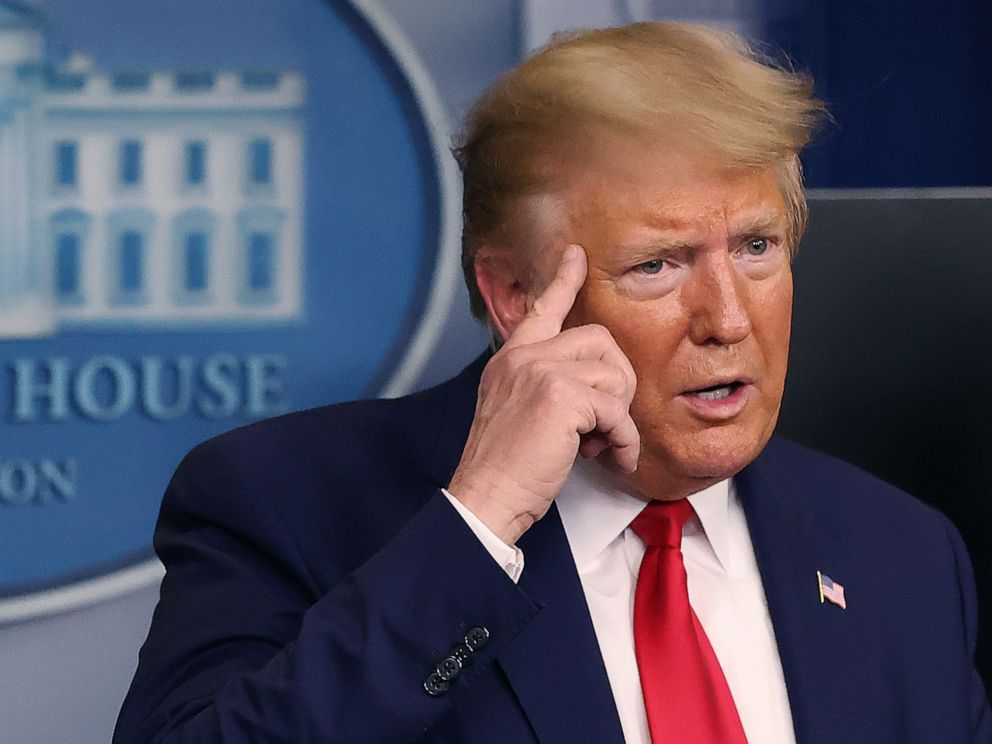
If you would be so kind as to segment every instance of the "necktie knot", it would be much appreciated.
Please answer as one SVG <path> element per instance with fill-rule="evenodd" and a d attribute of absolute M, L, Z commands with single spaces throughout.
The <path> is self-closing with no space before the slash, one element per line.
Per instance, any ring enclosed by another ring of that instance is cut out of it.
<path fill-rule="evenodd" d="M 693 513 L 693 508 L 686 498 L 675 501 L 651 501 L 633 521 L 630 526 L 648 547 L 669 547 L 680 549 L 683 527 Z"/>

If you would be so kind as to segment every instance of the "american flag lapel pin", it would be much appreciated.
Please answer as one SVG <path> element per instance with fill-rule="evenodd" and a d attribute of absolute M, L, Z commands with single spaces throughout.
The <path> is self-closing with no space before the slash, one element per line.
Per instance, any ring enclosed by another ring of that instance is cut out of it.
<path fill-rule="evenodd" d="M 846 611 L 846 606 L 845 591 L 843 585 L 833 580 L 828 576 L 817 569 L 817 575 L 819 595 L 821 604 L 828 601 Z"/>

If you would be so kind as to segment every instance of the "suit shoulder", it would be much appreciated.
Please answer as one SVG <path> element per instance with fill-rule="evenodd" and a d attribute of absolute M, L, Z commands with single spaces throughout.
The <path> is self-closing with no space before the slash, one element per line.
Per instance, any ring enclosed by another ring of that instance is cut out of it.
<path fill-rule="evenodd" d="M 783 499 L 779 504 L 796 504 L 807 537 L 842 580 L 847 576 L 871 574 L 893 586 L 898 586 L 904 576 L 914 576 L 916 581 L 944 594 L 952 604 L 957 601 L 944 590 L 969 582 L 970 564 L 958 530 L 944 514 L 912 495 L 851 464 L 832 456 L 792 443 L 775 439 L 756 462 L 761 472 L 760 478 Z M 888 588 L 877 587 L 880 596 L 888 596 Z"/>
<path fill-rule="evenodd" d="M 192 490 L 212 493 L 217 500 L 227 493 L 257 491 L 273 494 L 323 494 L 332 489 L 337 494 L 364 494 L 373 489 L 424 479 L 437 458 L 440 441 L 456 441 L 461 430 L 470 424 L 480 372 L 485 360 L 481 357 L 457 376 L 437 386 L 401 398 L 358 400 L 295 412 L 250 424 L 209 439 L 195 447 L 181 462 L 172 481 L 177 485 L 189 484 Z"/>
<path fill-rule="evenodd" d="M 942 532 L 951 523 L 940 511 L 913 495 L 861 468 L 834 456 L 776 437 L 770 443 L 761 457 L 770 464 L 781 481 L 794 488 L 802 488 L 821 509 L 851 515 L 859 522 L 874 524 L 880 523 L 927 526 L 931 529 L 939 525 Z"/>

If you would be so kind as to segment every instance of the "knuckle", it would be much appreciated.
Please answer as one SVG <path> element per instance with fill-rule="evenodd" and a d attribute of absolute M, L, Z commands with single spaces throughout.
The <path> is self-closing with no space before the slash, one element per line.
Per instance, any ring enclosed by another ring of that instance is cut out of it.
<path fill-rule="evenodd" d="M 575 413 L 578 427 L 580 432 L 585 433 L 591 432 L 596 430 L 599 418 L 595 407 L 591 402 L 585 401 L 577 401 L 572 408 Z"/>
<path fill-rule="evenodd" d="M 559 339 L 564 341 L 569 344 L 575 343 L 576 341 L 581 340 L 584 326 L 576 326 L 574 327 L 565 328 L 557 334 Z"/>
<path fill-rule="evenodd" d="M 636 391 L 637 383 L 637 379 L 636 374 L 630 365 L 627 364 L 620 367 L 620 371 L 622 376 L 622 388 L 627 399 L 631 400 Z"/>
<path fill-rule="evenodd" d="M 607 410 L 611 421 L 614 422 L 614 428 L 619 427 L 622 423 L 627 411 L 627 406 L 623 401 L 611 396 L 607 403 Z"/>
<path fill-rule="evenodd" d="M 594 323 L 586 326 L 586 331 L 590 338 L 597 343 L 604 344 L 615 345 L 612 333 L 602 324 Z"/>
<path fill-rule="evenodd" d="M 542 380 L 544 393 L 549 400 L 555 403 L 560 403 L 568 401 L 572 398 L 572 391 L 570 383 L 563 377 L 555 375 L 543 375 Z"/>
<path fill-rule="evenodd" d="M 554 371 L 552 362 L 542 358 L 521 360 L 515 364 L 511 373 L 513 386 L 516 390 L 542 395 L 547 391 L 557 376 Z"/>
<path fill-rule="evenodd" d="M 499 377 L 499 365 L 494 357 L 484 368 L 480 377 L 479 391 L 480 395 L 493 388 Z"/>
<path fill-rule="evenodd" d="M 628 387 L 630 380 L 627 372 L 621 364 L 610 364 L 609 367 L 614 388 L 619 391 L 626 391 Z"/>
<path fill-rule="evenodd" d="M 545 359 L 536 359 L 528 364 L 528 373 L 536 379 L 543 380 L 554 378 L 553 365 L 551 362 Z"/>
<path fill-rule="evenodd" d="M 494 360 L 499 359 L 499 369 L 502 374 L 515 375 L 527 361 L 523 352 L 522 347 L 503 348 Z"/>
<path fill-rule="evenodd" d="M 636 371 L 624 355 L 624 367 L 625 373 L 632 388 L 637 386 L 638 381 Z"/>

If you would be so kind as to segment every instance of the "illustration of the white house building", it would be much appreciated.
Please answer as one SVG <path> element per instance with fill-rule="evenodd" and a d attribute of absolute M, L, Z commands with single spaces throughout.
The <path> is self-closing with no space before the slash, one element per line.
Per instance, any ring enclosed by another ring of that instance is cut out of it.
<path fill-rule="evenodd" d="M 46 60 L 45 18 L 31 5 L 0 0 L 0 338 L 51 335 L 64 328 L 84 329 L 116 324 L 185 329 L 222 323 L 267 322 L 295 319 L 303 313 L 303 134 L 304 80 L 299 73 L 267 70 L 99 71 L 88 57 L 77 54 L 58 66 Z"/>

